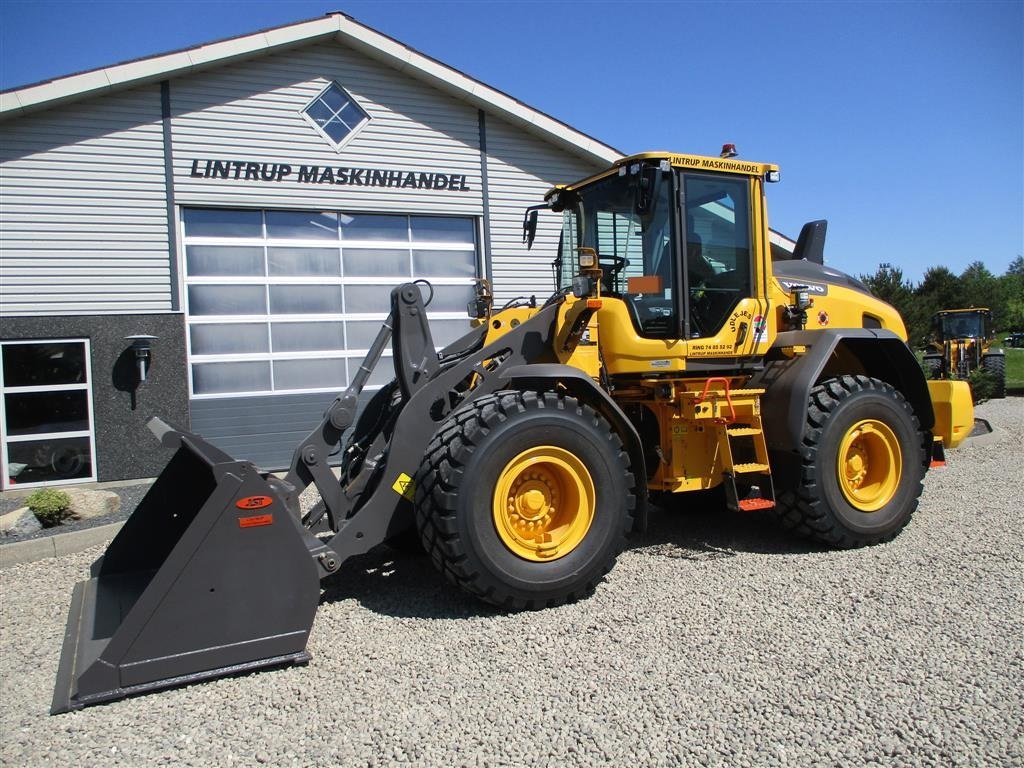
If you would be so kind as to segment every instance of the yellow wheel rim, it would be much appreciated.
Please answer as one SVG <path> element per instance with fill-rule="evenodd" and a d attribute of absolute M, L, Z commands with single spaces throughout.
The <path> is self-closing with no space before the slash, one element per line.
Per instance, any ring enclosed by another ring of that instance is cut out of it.
<path fill-rule="evenodd" d="M 840 489 L 847 501 L 855 508 L 866 513 L 875 512 L 889 503 L 897 491 L 902 473 L 902 456 L 899 442 L 891 429 L 881 421 L 868 419 L 857 422 L 846 433 L 841 442 L 838 457 L 837 472 Z"/>
<path fill-rule="evenodd" d="M 594 517 L 596 496 L 593 480 L 583 463 L 569 451 L 553 446 L 537 446 L 521 453 L 511 460 L 500 473 L 493 497 L 493 518 L 499 538 L 511 552 L 527 560 L 538 562 L 552 561 L 571 553 L 586 536 Z"/>

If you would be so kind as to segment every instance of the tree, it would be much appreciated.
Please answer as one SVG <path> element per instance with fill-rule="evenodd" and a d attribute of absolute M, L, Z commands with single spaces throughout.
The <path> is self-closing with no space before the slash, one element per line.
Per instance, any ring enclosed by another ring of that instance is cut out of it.
<path fill-rule="evenodd" d="M 931 318 L 939 311 L 946 309 L 961 308 L 962 302 L 960 279 L 945 266 L 934 266 L 926 271 L 922 282 L 915 291 L 916 309 L 923 321 L 923 327 L 915 328 L 914 343 L 926 344 L 931 334 Z"/>
<path fill-rule="evenodd" d="M 923 311 L 917 299 L 912 285 L 905 279 L 900 268 L 888 263 L 882 263 L 873 275 L 861 275 L 861 280 L 865 283 L 875 296 L 895 307 L 900 314 L 907 328 L 909 342 L 916 347 L 924 343 L 928 333 L 928 313 Z"/>
<path fill-rule="evenodd" d="M 971 262 L 960 276 L 961 295 L 961 307 L 986 307 L 992 310 L 997 328 L 1002 324 L 1001 319 L 1005 313 L 1005 309 L 999 281 L 985 266 L 981 261 Z"/>
<path fill-rule="evenodd" d="M 959 308 L 962 302 L 959 279 L 951 270 L 944 266 L 935 266 L 928 269 L 924 274 L 923 280 L 915 292 L 919 299 L 929 304 L 932 312 L 944 309 Z"/>
<path fill-rule="evenodd" d="M 874 275 L 861 275 L 861 279 L 868 287 L 876 297 L 891 304 L 899 309 L 901 304 L 907 304 L 908 298 L 912 292 L 910 284 L 904 280 L 903 273 L 900 268 L 888 263 L 881 263 Z"/>
<path fill-rule="evenodd" d="M 1010 264 L 1005 275 L 998 279 L 1003 308 L 1001 316 L 996 318 L 996 326 L 1002 331 L 1015 331 L 1024 330 L 1024 259 L 1019 255 Z"/>

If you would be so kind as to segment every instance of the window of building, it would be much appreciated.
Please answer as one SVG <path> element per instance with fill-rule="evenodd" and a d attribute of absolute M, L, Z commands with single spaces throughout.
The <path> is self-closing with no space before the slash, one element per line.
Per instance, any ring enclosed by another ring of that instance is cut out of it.
<path fill-rule="evenodd" d="M 342 146 L 364 125 L 369 121 L 369 116 L 338 83 L 332 82 L 301 112 L 337 149 Z"/>
<path fill-rule="evenodd" d="M 89 341 L 84 339 L 37 341 L 7 341 L 0 343 L 0 401 L 0 442 L 2 449 L 0 456 L 2 487 L 64 484 L 96 479 Z"/>
<path fill-rule="evenodd" d="M 465 308 L 473 296 L 477 265 L 476 220 L 467 218 L 304 211 L 186 209 L 182 210 L 191 394 L 196 398 L 292 392 L 336 391 L 347 386 L 390 310 L 390 292 L 395 286 L 421 277 L 429 280 L 435 291 L 428 310 L 435 345 L 440 348 L 470 330 Z M 383 385 L 393 377 L 392 361 L 385 357 L 370 378 L 370 387 Z"/>

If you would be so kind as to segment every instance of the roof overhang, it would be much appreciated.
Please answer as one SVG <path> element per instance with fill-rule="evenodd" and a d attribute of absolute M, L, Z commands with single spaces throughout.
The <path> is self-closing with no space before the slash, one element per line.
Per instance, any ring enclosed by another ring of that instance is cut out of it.
<path fill-rule="evenodd" d="M 431 85 L 592 162 L 611 163 L 623 156 L 619 151 L 475 79 L 362 24 L 336 11 L 327 16 L 181 50 L 118 64 L 29 85 L 0 93 L 0 121 L 102 94 L 197 73 L 227 64 L 321 41 L 335 41 Z"/>

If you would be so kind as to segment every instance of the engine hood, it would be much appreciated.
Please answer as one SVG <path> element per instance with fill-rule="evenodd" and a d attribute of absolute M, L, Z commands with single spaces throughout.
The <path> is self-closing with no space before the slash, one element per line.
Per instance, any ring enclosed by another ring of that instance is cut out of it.
<path fill-rule="evenodd" d="M 773 261 L 772 266 L 774 275 L 784 289 L 788 292 L 793 285 L 808 285 L 811 296 L 824 292 L 819 288 L 824 288 L 824 284 L 841 286 L 873 296 L 869 288 L 861 281 L 845 273 L 831 267 L 800 259 L 801 260 L 783 260 Z"/>

